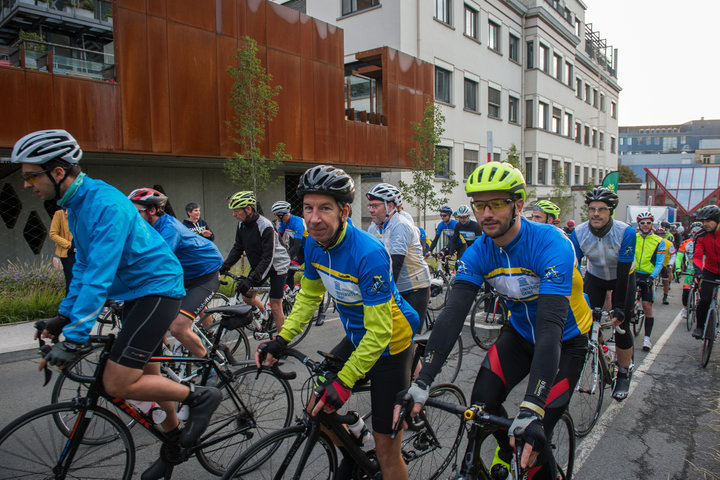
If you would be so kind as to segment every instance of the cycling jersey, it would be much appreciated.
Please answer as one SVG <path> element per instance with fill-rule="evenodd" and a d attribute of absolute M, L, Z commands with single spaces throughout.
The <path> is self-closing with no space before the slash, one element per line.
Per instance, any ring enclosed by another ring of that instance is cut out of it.
<path fill-rule="evenodd" d="M 685 270 L 689 273 L 693 271 L 694 239 L 692 238 L 688 238 L 681 243 L 679 247 L 675 262 L 675 270 L 678 272 Z"/>
<path fill-rule="evenodd" d="M 303 218 L 290 214 L 290 216 L 287 223 L 280 221 L 278 225 L 278 232 L 281 234 L 287 232 L 290 237 L 290 239 L 288 251 L 291 261 L 299 265 L 303 263 L 303 251 L 305 240 L 308 234 Z"/>
<path fill-rule="evenodd" d="M 651 233 L 644 237 L 639 231 L 636 236 L 635 260 L 637 272 L 650 275 L 653 279 L 657 277 L 663 267 L 666 251 L 664 240 L 656 234 Z"/>
<path fill-rule="evenodd" d="M 442 248 L 448 245 L 451 239 L 454 234 L 455 227 L 458 222 L 457 220 L 451 219 L 447 224 L 441 221 L 436 228 L 436 232 L 435 237 L 432 242 L 430 246 L 430 251 L 434 250 L 435 246 L 440 242 L 439 248 Z"/>
<path fill-rule="evenodd" d="M 107 299 L 127 301 L 151 295 L 180 298 L 185 295 L 181 265 L 164 240 L 139 214 L 132 202 L 118 190 L 102 181 L 90 178 L 81 172 L 57 204 L 68 209 L 68 224 L 73 235 L 76 252 L 76 260 L 73 270 L 73 277 L 68 294 L 61 303 L 58 311 L 72 321 L 62 332 L 69 341 L 84 343 Z"/>
<path fill-rule="evenodd" d="M 579 225 L 568 235 L 574 246 L 578 262 L 582 260 L 583 256 L 587 258 L 587 272 L 598 278 L 605 280 L 616 280 L 618 263 L 631 263 L 634 267 L 636 238 L 634 229 L 623 222 L 610 219 L 612 225 L 607 233 L 601 237 L 594 235 L 588 221 Z M 631 266 L 630 273 L 634 270 Z"/>
<path fill-rule="evenodd" d="M 281 244 L 277 234 L 271 222 L 254 211 L 252 216 L 245 221 L 239 222 L 234 245 L 223 265 L 228 268 L 235 264 L 245 252 L 252 270 L 247 277 L 255 285 L 261 284 L 270 274 L 272 268 L 279 274 L 286 274 L 289 268 L 290 260 L 287 250 Z"/>
<path fill-rule="evenodd" d="M 665 238 L 664 240 L 666 254 L 664 258 L 663 265 L 665 267 L 672 263 L 674 264 L 676 251 L 675 250 L 674 245 L 670 240 Z"/>
<path fill-rule="evenodd" d="M 158 217 L 152 227 L 159 232 L 180 262 L 183 270 L 185 280 L 194 279 L 219 270 L 223 263 L 223 258 L 217 246 L 208 239 L 192 232 L 174 217 L 166 213 Z"/>
<path fill-rule="evenodd" d="M 338 375 L 341 380 L 351 387 L 369 371 L 381 355 L 396 355 L 408 348 L 419 325 L 418 315 L 401 297 L 391 276 L 390 257 L 383 244 L 368 233 L 346 223 L 338 241 L 326 250 L 309 236 L 305 247 L 305 270 L 294 308 L 286 320 L 280 335 L 288 341 L 300 332 L 303 325 L 310 320 L 326 289 L 331 296 L 335 304 L 346 335 L 356 348 Z"/>
<path fill-rule="evenodd" d="M 456 281 L 464 280 L 479 285 L 486 281 L 505 299 L 510 312 L 510 322 L 523 338 L 534 344 L 535 337 L 538 295 L 549 294 L 570 296 L 570 306 L 563 331 L 563 341 L 588 332 L 592 323 L 591 311 L 583 295 L 583 285 L 572 244 L 562 232 L 553 225 L 522 221 L 519 234 L 506 246 L 499 248 L 492 239 L 483 234 L 465 253 L 458 263 Z"/>
<path fill-rule="evenodd" d="M 372 222 L 367 231 L 383 243 L 391 257 L 399 255 L 404 257 L 399 273 L 394 280 L 399 292 L 406 292 L 430 286 L 430 276 L 428 267 L 423 256 L 423 252 L 417 229 L 402 216 L 395 214 L 385 221 L 382 227 Z"/>
<path fill-rule="evenodd" d="M 703 230 L 697 235 L 695 242 L 695 248 L 693 260 L 694 264 L 701 270 L 706 270 L 716 275 L 720 274 L 720 232 L 709 233 Z"/>
<path fill-rule="evenodd" d="M 464 225 L 458 221 L 455 227 L 453 236 L 447 250 L 447 254 L 452 255 L 456 250 L 459 258 L 460 258 L 468 247 L 483 233 L 482 228 L 479 224 L 480 223 L 470 220 Z"/>
<path fill-rule="evenodd" d="M 411 215 L 404 210 L 401 210 L 398 212 L 397 213 L 404 218 L 409 221 L 409 223 L 413 226 L 415 225 L 414 220 Z"/>

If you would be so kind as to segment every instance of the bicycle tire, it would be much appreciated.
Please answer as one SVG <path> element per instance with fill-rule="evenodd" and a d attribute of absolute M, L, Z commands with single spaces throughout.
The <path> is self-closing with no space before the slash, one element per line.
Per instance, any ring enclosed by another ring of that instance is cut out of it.
<path fill-rule="evenodd" d="M 713 307 L 711 307 L 708 312 L 703 339 L 702 353 L 701 356 L 701 364 L 702 368 L 705 368 L 709 362 L 715 338 L 718 318 L 717 317 L 717 310 Z"/>
<path fill-rule="evenodd" d="M 575 434 L 580 438 L 588 434 L 594 427 L 600 415 L 605 391 L 605 382 L 599 356 L 600 351 L 597 345 L 591 345 L 589 349 L 577 385 L 569 403 L 568 408 L 574 420 Z"/>
<path fill-rule="evenodd" d="M 424 409 L 426 423 L 416 431 L 411 427 L 403 433 L 402 446 L 402 454 L 407 463 L 410 478 L 421 478 L 438 479 L 452 462 L 463 437 L 464 430 L 464 419 L 460 416 L 432 406 L 426 405 Z M 453 384 L 440 384 L 430 389 L 429 397 L 440 401 L 462 405 L 466 404 L 465 398 L 461 390 Z"/>
<path fill-rule="evenodd" d="M 111 333 L 117 334 L 121 327 L 121 320 L 115 309 L 111 307 L 106 307 L 105 311 L 98 316 L 96 335 L 107 335 Z"/>
<path fill-rule="evenodd" d="M 643 326 L 645 319 L 645 315 L 643 309 L 642 311 L 642 306 L 638 306 L 635 310 L 633 314 L 635 320 L 632 324 L 632 328 L 634 336 L 638 336 L 643 330 Z"/>
<path fill-rule="evenodd" d="M 471 334 L 474 341 L 480 348 L 487 350 L 493 345 L 499 336 L 503 325 L 507 322 L 508 317 L 507 308 L 504 302 L 500 298 L 489 293 L 485 293 L 476 300 L 471 313 L 470 328 Z M 488 300 L 490 303 L 490 309 L 486 311 L 485 304 Z"/>
<path fill-rule="evenodd" d="M 463 346 L 462 335 L 459 335 L 457 340 L 454 344 L 452 349 L 443 365 L 442 369 L 437 376 L 436 381 L 438 383 L 454 383 L 458 376 L 461 370 L 463 357 Z"/>
<path fill-rule="evenodd" d="M 222 477 L 223 480 L 240 478 L 248 480 L 271 478 L 291 478 L 294 474 L 315 473 L 319 476 L 312 478 L 334 478 L 337 468 L 337 457 L 335 446 L 325 433 L 320 432 L 318 440 L 313 447 L 306 462 L 300 472 L 295 471 L 304 449 L 307 438 L 307 427 L 303 425 L 298 425 L 279 430 L 261 439 L 246 450 L 240 457 L 235 460 Z M 272 455 L 278 450 L 284 453 L 283 455 Z M 305 469 L 313 469 L 307 473 Z"/>
<path fill-rule="evenodd" d="M 431 281 L 430 293 L 430 297 L 428 305 L 428 310 L 433 311 L 440 311 L 445 305 L 450 287 L 449 281 L 445 275 L 441 273 L 435 273 L 434 277 L 441 280 L 442 284 L 433 284 Z"/>
<path fill-rule="evenodd" d="M 688 331 L 692 331 L 694 326 L 696 322 L 696 318 L 697 310 L 696 311 L 698 291 L 692 286 L 690 292 L 688 296 L 687 311 L 687 315 L 686 322 Z"/>
<path fill-rule="evenodd" d="M 571 480 L 574 468 L 575 452 L 576 443 L 574 422 L 570 414 L 566 410 L 557 422 L 549 439 L 551 447 L 557 466 L 559 475 L 562 480 Z"/>
<path fill-rule="evenodd" d="M 223 400 L 212 416 L 210 423 L 201 442 L 208 441 L 212 444 L 196 452 L 198 460 L 207 471 L 219 476 L 225 472 L 235 458 L 249 446 L 251 442 L 289 425 L 293 417 L 294 407 L 293 392 L 287 380 L 282 379 L 266 368 L 259 372 L 255 366 L 240 369 L 232 374 L 232 378 L 228 384 L 221 383 L 218 387 L 223 391 Z M 236 392 L 247 410 L 236 404 L 228 392 L 228 388 Z"/>
<path fill-rule="evenodd" d="M 56 478 L 53 468 L 68 441 L 68 434 L 61 429 L 56 428 L 55 416 L 84 415 L 88 420 L 87 431 L 104 430 L 113 441 L 100 444 L 81 440 L 67 474 L 68 478 L 85 478 L 130 479 L 133 474 L 135 459 L 135 444 L 129 430 L 118 417 L 106 409 L 99 406 L 87 411 L 79 411 L 70 401 L 41 407 L 23 415 L 6 426 L 0 433 L 0 479 L 14 479 L 25 476 L 32 478 Z"/>
<path fill-rule="evenodd" d="M 239 361 L 244 360 L 250 360 L 251 354 L 249 339 L 241 327 L 236 329 L 225 329 L 221 337 L 221 344 L 227 347 L 233 356 L 235 360 Z M 206 329 L 212 338 L 214 338 L 215 331 L 220 324 L 220 321 L 215 321 Z"/>

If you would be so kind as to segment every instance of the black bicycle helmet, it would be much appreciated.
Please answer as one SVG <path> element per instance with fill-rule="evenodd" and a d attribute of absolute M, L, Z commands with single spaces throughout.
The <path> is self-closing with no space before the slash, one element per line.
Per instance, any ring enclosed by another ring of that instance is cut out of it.
<path fill-rule="evenodd" d="M 700 209 L 696 214 L 696 218 L 698 221 L 707 220 L 711 220 L 716 222 L 720 222 L 720 208 L 716 205 L 708 205 Z"/>
<path fill-rule="evenodd" d="M 326 194 L 334 197 L 337 201 L 347 203 L 353 203 L 355 191 L 354 181 L 344 170 L 327 165 L 318 165 L 305 171 L 301 177 L 297 189 L 297 195 L 302 200 L 306 194 L 311 193 Z"/>
<path fill-rule="evenodd" d="M 587 192 L 585 196 L 585 204 L 588 205 L 594 201 L 599 201 L 604 203 L 612 209 L 616 208 L 618 204 L 618 195 L 611 190 L 604 187 L 594 187 L 591 191 Z"/>

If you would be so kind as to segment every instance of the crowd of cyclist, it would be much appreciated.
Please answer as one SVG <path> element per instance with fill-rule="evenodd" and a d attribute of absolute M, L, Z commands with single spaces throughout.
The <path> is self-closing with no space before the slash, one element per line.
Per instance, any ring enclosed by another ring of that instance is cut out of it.
<path fill-rule="evenodd" d="M 357 381 L 371 379 L 372 423 L 377 455 L 384 478 L 408 478 L 401 450 L 402 436 L 391 438 L 401 399 L 411 401 L 413 416 L 419 412 L 436 377 L 455 342 L 480 287 L 492 286 L 505 300 L 511 315 L 478 371 L 469 400 L 498 415 L 515 414 L 511 430 L 494 432 L 498 444 L 493 464 L 508 466 L 517 437 L 523 437 L 522 465 L 531 469 L 531 478 L 555 478 L 555 464 L 547 440 L 569 402 L 584 364 L 593 308 L 611 304 L 613 322 L 626 333 L 616 335 L 618 373 L 611 393 L 620 402 L 629 394 L 634 344 L 628 326 L 638 284 L 646 317 L 643 350 L 652 349 L 654 279 L 662 278 L 665 304 L 672 274 L 683 275 L 683 307 L 687 306 L 687 288 L 701 278 L 720 279 L 720 209 L 713 205 L 702 208 L 686 234 L 681 227 L 655 223 L 650 211 L 637 215 L 638 231 L 612 217 L 619 200 L 613 191 L 598 186 L 585 195 L 589 221 L 559 229 L 560 208 L 549 200 L 536 201 L 530 208 L 530 221 L 523 215 L 527 199 L 524 175 L 508 163 L 492 162 L 477 167 L 465 184 L 469 202 L 456 210 L 444 205 L 432 242 L 403 209 L 402 193 L 393 185 L 379 183 L 365 194 L 372 223 L 365 232 L 349 220 L 356 193 L 353 178 L 341 169 L 321 164 L 303 172 L 296 193 L 302 204 L 302 216 L 292 215 L 292 205 L 283 199 L 272 204 L 273 223 L 258 212 L 255 191 L 240 191 L 228 197 L 227 205 L 238 222 L 233 247 L 225 259 L 206 233 L 192 231 L 165 211 L 168 197 L 155 189 L 141 187 L 126 195 L 104 182 L 88 177 L 78 166 L 83 153 L 75 139 L 65 130 L 45 130 L 26 135 L 16 143 L 10 160 L 21 164 L 24 186 L 44 200 L 54 200 L 66 209 L 78 253 L 69 292 L 43 336 L 63 337 L 42 361 L 62 367 L 75 361 L 107 299 L 125 301 L 123 323 L 102 380 L 107 393 L 127 399 L 158 401 L 168 414 L 161 427 L 177 439 L 178 448 L 192 446 L 203 432 L 222 397 L 216 388 L 174 383 L 160 375 L 158 364 L 146 362 L 159 351 L 167 329 L 197 357 L 207 353 L 189 326 L 219 288 L 220 276 L 246 255 L 250 272 L 236 285 L 247 303 L 264 312 L 268 308 L 257 298 L 257 286 L 270 281 L 269 305 L 279 334 L 257 346 L 256 365 L 274 365 L 293 338 L 311 321 L 326 292 L 332 297 L 346 336 L 331 351 L 346 362 L 338 374 L 319 380 L 307 409 L 312 414 L 337 410 L 348 400 Z M 437 249 L 439 255 L 457 257 L 455 282 L 430 334 L 420 373 L 411 381 L 412 338 L 420 332 L 430 296 L 431 278 L 426 258 Z M 695 338 L 701 336 L 713 286 L 701 284 Z M 528 376 L 529 380 L 520 408 L 508 413 L 502 404 L 511 390 Z M 281 302 L 285 288 L 295 288 L 295 277 L 303 266 L 293 309 L 285 319 Z M 142 476 L 161 479 L 167 468 L 162 455 Z M 175 401 L 189 405 L 191 415 L 181 430 L 176 414 Z M 345 478 L 352 470 L 351 459 L 343 457 L 337 478 Z M 580 267 L 585 258 L 584 277 Z"/>

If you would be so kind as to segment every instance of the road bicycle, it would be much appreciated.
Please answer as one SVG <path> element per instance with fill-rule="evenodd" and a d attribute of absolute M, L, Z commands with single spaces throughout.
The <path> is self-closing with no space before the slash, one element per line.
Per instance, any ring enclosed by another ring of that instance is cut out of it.
<path fill-rule="evenodd" d="M 692 331 L 696 322 L 697 309 L 697 305 L 699 301 L 699 293 L 697 280 L 693 279 L 689 290 L 687 299 L 686 316 L 686 326 L 688 331 Z M 682 272 L 682 274 L 686 275 L 688 274 L 692 275 L 694 272 Z"/>
<path fill-rule="evenodd" d="M 334 478 L 338 467 L 338 456 L 329 431 L 355 462 L 353 478 L 380 478 L 380 469 L 374 449 L 365 451 L 356 437 L 348 431 L 347 426 L 356 422 L 359 416 L 357 412 L 350 411 L 344 414 L 334 413 L 330 414 L 320 413 L 313 418 L 305 411 L 294 426 L 282 429 L 260 440 L 245 451 L 224 474 L 223 479 L 288 478 Z M 411 478 L 439 478 L 450 463 L 461 441 L 463 430 L 463 420 L 459 414 L 447 412 L 427 406 L 419 417 L 418 421 L 412 422 L 402 441 L 402 456 L 408 466 Z M 317 376 L 325 376 L 338 371 L 345 362 L 331 355 L 319 352 L 326 359 L 322 362 L 315 362 L 296 350 L 289 349 L 283 354 L 299 360 L 312 374 L 309 380 L 313 385 Z M 446 403 L 465 404 L 464 396 L 457 387 L 448 384 L 435 386 L 430 392 L 430 398 L 441 399 Z M 278 450 L 284 455 L 271 455 Z"/>
<path fill-rule="evenodd" d="M 636 288 L 636 294 L 633 308 L 631 315 L 630 322 L 634 336 L 638 336 L 643 330 L 643 326 L 645 319 L 645 315 L 642 303 L 642 289 L 645 283 L 638 280 Z"/>
<path fill-rule="evenodd" d="M 471 310 L 470 325 L 470 329 L 472 337 L 476 344 L 484 350 L 488 350 L 495 342 L 499 336 L 501 328 L 508 322 L 508 308 L 503 298 L 493 289 L 488 292 L 483 292 L 477 297 Z"/>
<path fill-rule="evenodd" d="M 718 331 L 718 292 L 720 288 L 720 282 L 708 279 L 703 279 L 702 282 L 706 282 L 715 285 L 708 310 L 702 338 L 703 340 L 701 355 L 701 363 L 702 369 L 706 367 L 709 361 L 712 350 Z"/>
<path fill-rule="evenodd" d="M 429 264 L 431 276 L 430 297 L 428 307 L 428 311 L 439 311 L 444 307 L 446 302 L 448 293 L 455 277 L 454 271 L 451 267 L 451 259 L 447 256 L 439 256 L 437 262 L 437 267 L 434 268 Z"/>
<path fill-rule="evenodd" d="M 455 462 L 451 468 L 451 474 L 448 478 L 454 480 L 468 480 L 473 479 L 486 480 L 507 479 L 518 480 L 527 479 L 527 471 L 521 468 L 519 455 L 514 452 L 509 471 L 504 465 L 491 466 L 497 445 L 492 433 L 500 429 L 507 430 L 512 426 L 512 419 L 489 414 L 482 405 L 465 406 L 454 402 L 449 403 L 431 395 L 425 403 L 425 409 L 432 408 L 452 414 L 461 415 L 465 422 L 463 429 L 467 434 L 467 444 L 465 454 L 461 456 L 451 453 Z M 573 420 L 566 410 L 548 436 L 548 441 L 556 467 L 558 478 L 565 480 L 571 480 L 574 467 L 576 438 L 575 440 Z M 523 443 L 521 439 L 517 442 L 516 451 L 522 451 Z M 404 405 L 401 411 L 401 418 L 410 407 Z"/>
<path fill-rule="evenodd" d="M 606 320 L 612 313 L 602 312 L 600 308 L 595 308 L 592 313 L 593 319 L 592 329 L 588 342 L 588 349 L 583 367 L 568 408 L 573 418 L 576 436 L 583 437 L 590 432 L 599 418 L 603 401 L 606 386 L 612 386 L 616 378 L 618 365 L 615 352 L 614 333 L 625 333 L 619 326 L 614 327 L 611 321 Z M 611 331 L 610 336 L 606 340 L 601 332 L 606 329 Z M 630 370 L 633 368 L 631 363 Z"/>
<path fill-rule="evenodd" d="M 112 333 L 106 336 L 91 335 L 89 343 L 102 345 L 100 359 L 92 375 L 83 377 L 72 373 L 72 369 L 64 369 L 62 373 L 85 388 L 85 392 L 70 401 L 40 407 L 16 419 L 0 431 L 0 478 L 88 478 L 131 479 L 134 470 L 136 449 L 131 430 L 115 411 L 132 420 L 162 444 L 161 453 L 166 461 L 174 465 L 185 461 L 194 455 L 206 470 L 215 475 L 221 475 L 230 463 L 252 440 L 290 424 L 294 407 L 292 391 L 287 380 L 295 376 L 274 369 L 247 367 L 234 371 L 221 367 L 212 355 L 208 358 L 170 357 L 152 357 L 150 361 L 161 362 L 171 361 L 192 363 L 202 367 L 203 373 L 197 384 L 206 386 L 212 374 L 215 386 L 223 392 L 223 400 L 212 416 L 207 430 L 193 447 L 179 450 L 177 444 L 154 425 L 152 411 L 145 413 L 126 400 L 106 394 L 102 382 L 103 374 L 115 337 Z M 117 408 L 114 412 L 98 404 L 101 399 Z M 214 349 L 218 348 L 222 325 L 214 337 Z M 43 352 L 51 348 L 41 340 Z M 46 384 L 52 374 L 46 368 Z"/>

